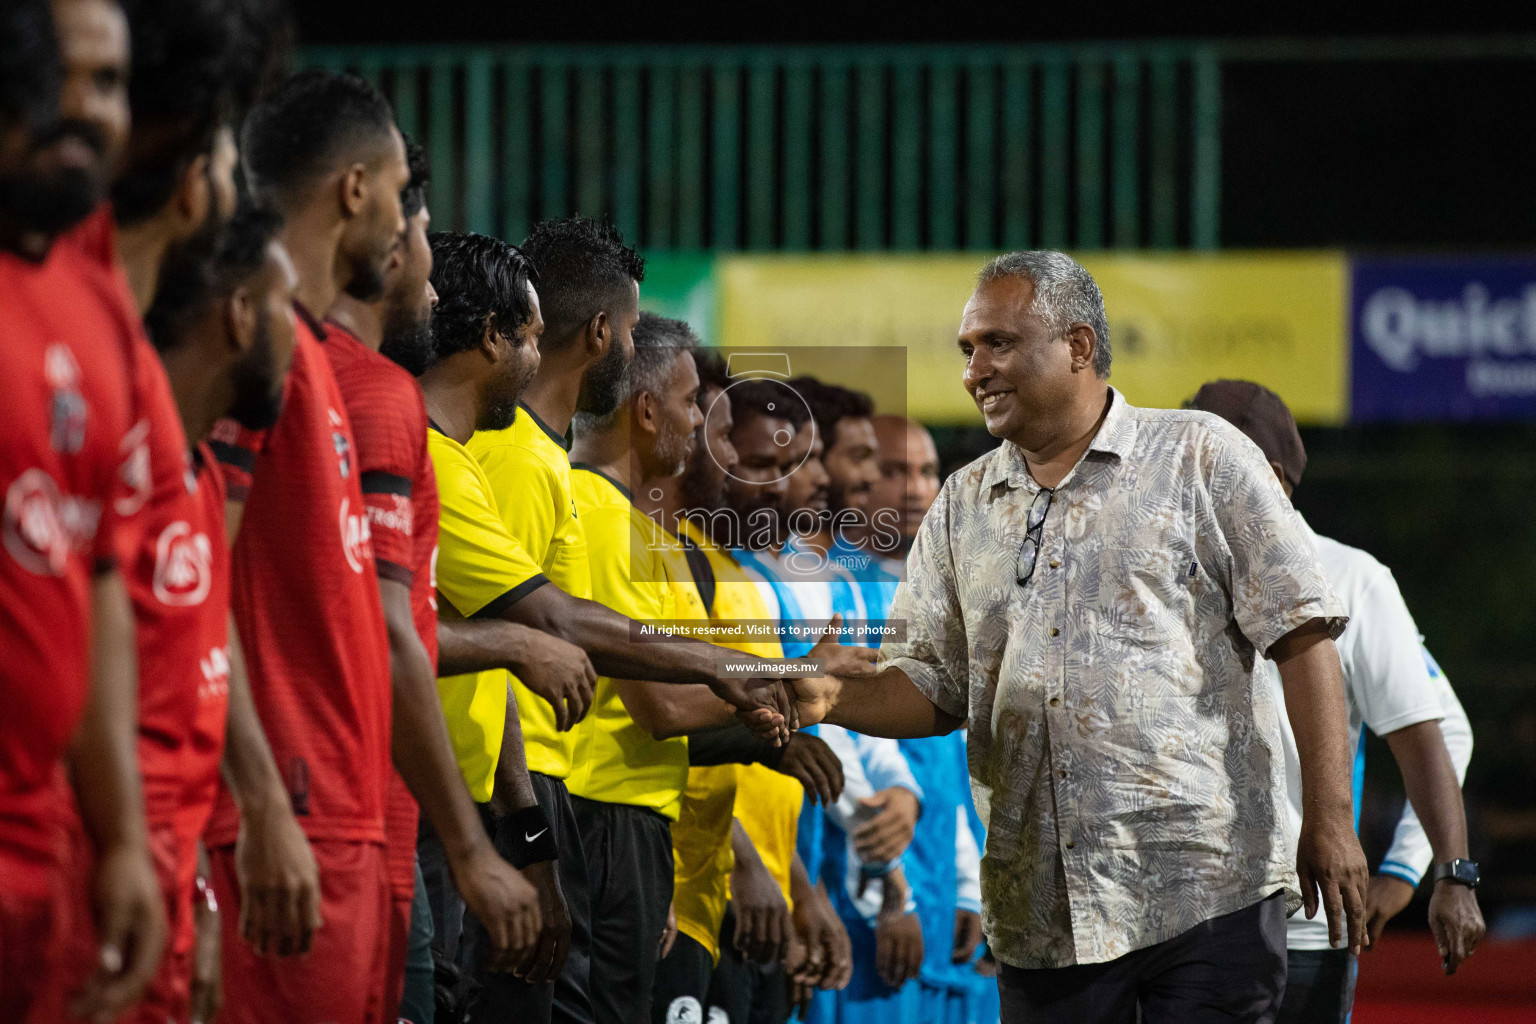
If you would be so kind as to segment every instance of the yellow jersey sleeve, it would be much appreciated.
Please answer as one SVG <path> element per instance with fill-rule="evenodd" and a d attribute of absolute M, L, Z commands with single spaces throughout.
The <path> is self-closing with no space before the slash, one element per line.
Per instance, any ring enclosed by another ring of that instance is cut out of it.
<path fill-rule="evenodd" d="M 481 466 L 496 495 L 506 526 L 554 583 L 575 597 L 591 597 L 585 534 L 572 493 L 571 469 L 566 451 L 527 409 L 520 408 L 514 424 L 505 430 L 476 432 L 467 446 Z"/>
<path fill-rule="evenodd" d="M 467 618 L 484 613 L 492 614 L 548 580 L 503 522 L 494 495 L 475 461 L 464 448 L 434 430 L 429 431 L 429 450 L 438 484 L 440 507 L 439 527 L 438 590 L 460 617 Z"/>

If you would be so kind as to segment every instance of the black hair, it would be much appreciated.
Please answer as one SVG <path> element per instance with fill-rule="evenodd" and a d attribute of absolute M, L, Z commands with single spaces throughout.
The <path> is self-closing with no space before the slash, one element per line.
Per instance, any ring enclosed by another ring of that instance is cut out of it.
<path fill-rule="evenodd" d="M 714 389 L 722 391 L 731 386 L 732 381 L 727 372 L 725 361 L 717 351 L 702 347 L 696 347 L 693 352 L 697 371 L 700 381 L 701 395 L 705 390 Z"/>
<path fill-rule="evenodd" d="M 612 428 L 624 403 L 640 392 L 658 393 L 667 382 L 674 367 L 677 356 L 682 352 L 694 352 L 700 343 L 698 337 L 685 321 L 664 317 L 649 311 L 641 311 L 633 334 L 634 356 L 625 369 L 618 388 L 619 404 L 603 415 L 579 411 L 573 420 L 574 430 L 578 436 Z"/>
<path fill-rule="evenodd" d="M 47 0 L 7 0 L 0 8 L 0 126 L 24 122 L 36 127 L 50 122 L 57 114 L 58 91 L 62 80 L 62 66 L 57 44 L 51 7 Z"/>
<path fill-rule="evenodd" d="M 561 350 L 575 338 L 578 330 L 634 285 L 644 281 L 644 259 L 628 246 L 614 226 L 580 216 L 537 223 L 521 246 L 538 269 L 541 283 L 539 295 L 546 327 L 542 345 L 545 352 Z"/>
<path fill-rule="evenodd" d="M 393 133 L 394 123 L 390 104 L 377 89 L 355 75 L 310 68 L 287 79 L 251 110 L 242 128 L 241 147 L 247 179 L 254 194 L 263 201 L 280 200 L 293 189 L 343 164 L 369 156 Z"/>
<path fill-rule="evenodd" d="M 830 449 L 835 443 L 837 426 L 841 420 L 848 418 L 870 418 L 874 412 L 873 400 L 866 394 L 836 385 L 825 383 L 811 377 L 801 377 L 790 381 L 789 385 L 805 399 L 816 422 L 817 430 L 826 448 Z"/>
<path fill-rule="evenodd" d="M 499 332 L 511 335 L 530 321 L 534 312 L 528 289 L 539 280 L 532 262 L 521 249 L 495 238 L 475 233 L 437 232 L 429 236 L 434 259 L 430 280 L 440 299 L 432 317 L 432 336 L 436 359 L 475 348 L 483 336 L 489 317 L 495 315 Z"/>
<path fill-rule="evenodd" d="M 129 92 L 134 127 L 126 169 L 113 186 L 114 215 L 121 224 L 132 225 L 155 215 L 169 202 L 187 166 L 200 155 L 210 154 L 218 129 L 233 125 L 254 99 L 271 62 L 282 59 L 282 16 L 263 0 L 133 0 L 125 5 L 132 37 L 133 69 Z"/>
<path fill-rule="evenodd" d="M 145 316 L 145 326 L 156 347 L 162 351 L 175 348 L 186 340 L 187 329 L 205 312 L 208 303 L 227 296 L 262 269 L 269 244 L 279 236 L 283 223 L 281 216 L 269 208 L 255 204 L 249 197 L 242 197 L 234 215 L 221 232 L 212 256 L 199 258 L 189 254 L 169 260 L 162 270 L 154 303 Z"/>
<path fill-rule="evenodd" d="M 729 394 L 734 422 L 738 427 L 753 415 L 787 420 L 798 430 L 808 419 L 804 405 L 795 399 L 789 388 L 793 386 L 777 379 L 757 378 L 736 383 L 730 387 Z"/>
<path fill-rule="evenodd" d="M 405 140 L 408 166 L 410 174 L 409 180 L 401 194 L 403 216 L 408 220 L 416 215 L 426 204 L 426 194 L 430 179 L 430 159 L 424 147 L 412 140 L 407 136 L 403 136 Z"/>

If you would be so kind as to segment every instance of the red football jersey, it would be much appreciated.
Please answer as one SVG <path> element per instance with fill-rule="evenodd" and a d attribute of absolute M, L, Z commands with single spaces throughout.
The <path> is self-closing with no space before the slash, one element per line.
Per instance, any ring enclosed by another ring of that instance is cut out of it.
<path fill-rule="evenodd" d="M 147 429 L 149 496 L 138 518 L 139 543 L 124 572 L 137 623 L 139 678 L 139 756 L 147 815 L 153 823 L 176 821 L 187 794 L 215 780 L 223 736 L 223 711 L 227 704 L 229 587 L 229 558 L 224 525 L 224 491 L 215 463 L 195 465 L 163 366 L 149 342 L 140 337 L 135 363 L 136 395 L 142 417 L 136 428 Z M 203 750 L 194 756 L 191 746 L 194 725 L 203 724 Z M 211 810 L 211 802 L 200 810 L 204 819 Z"/>
<path fill-rule="evenodd" d="M 61 812 L 73 803 L 64 785 L 62 758 L 82 714 L 89 688 L 89 613 L 93 572 L 117 562 L 126 531 L 118 519 L 132 501 L 121 482 L 122 451 L 134 415 L 127 367 L 135 325 L 121 315 L 104 269 L 73 247 L 59 243 L 40 264 L 0 252 L 0 320 L 6 336 L 0 348 L 0 380 L 5 381 L 5 399 L 0 406 L 0 650 L 0 886 L 0 892 L 15 892 L 48 877 L 61 852 Z"/>
<path fill-rule="evenodd" d="M 312 839 L 382 842 L 385 789 L 390 767 L 390 676 L 388 646 L 350 421 L 321 341 L 325 330 L 299 309 L 294 356 L 278 424 L 269 431 L 254 433 L 224 423 L 216 430 L 213 448 L 223 464 L 230 498 L 245 501 L 242 525 L 233 552 L 232 602 L 258 713 L 301 824 Z M 233 843 L 238 833 L 238 817 L 228 792 L 222 790 L 207 837 L 210 845 Z"/>
<path fill-rule="evenodd" d="M 437 544 L 438 499 L 434 474 L 427 447 L 427 416 L 422 391 L 412 375 L 386 357 L 370 349 L 339 324 L 328 322 L 326 348 L 353 427 L 361 482 L 379 575 L 410 586 L 413 620 L 435 668 L 437 653 L 434 563 Z M 397 773 L 392 776 L 387 799 L 386 826 L 391 882 L 398 898 L 409 899 L 414 889 L 415 839 L 419 809 Z"/>
<path fill-rule="evenodd" d="M 422 391 L 413 377 L 393 361 L 371 349 L 338 324 L 327 321 L 328 339 L 324 347 L 333 367 L 353 428 L 378 575 L 405 583 L 411 587 L 413 615 L 422 640 L 435 666 L 437 657 L 435 567 L 439 508 L 435 477 L 427 446 L 427 415 Z"/>
<path fill-rule="evenodd" d="M 223 474 L 212 449 L 206 443 L 198 445 L 193 457 L 193 479 L 202 518 L 202 530 L 208 534 L 214 554 L 214 591 L 222 590 L 223 628 L 210 616 L 203 617 L 209 640 L 206 655 L 198 660 L 196 701 L 184 750 L 182 777 L 184 784 L 178 816 L 178 831 L 184 836 L 200 837 L 210 820 L 221 780 L 220 765 L 224 749 L 227 719 L 229 655 L 227 624 L 229 611 L 230 555 L 226 539 L 225 508 L 227 497 Z"/>

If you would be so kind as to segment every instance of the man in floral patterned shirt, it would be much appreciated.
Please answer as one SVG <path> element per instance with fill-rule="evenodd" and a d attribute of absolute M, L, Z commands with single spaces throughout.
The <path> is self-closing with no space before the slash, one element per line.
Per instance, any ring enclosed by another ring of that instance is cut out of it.
<path fill-rule="evenodd" d="M 1342 676 L 1334 640 L 1347 621 L 1298 518 L 1255 444 L 1219 418 L 1197 412 L 1136 409 L 1107 384 L 1111 353 L 1102 297 L 1088 271 L 1058 252 L 1006 254 L 987 265 L 962 317 L 963 382 L 1001 446 L 951 476 L 919 531 L 890 617 L 907 623 L 907 642 L 885 645 L 884 670 L 869 680 L 796 682 L 802 723 L 824 719 L 868 734 L 903 737 L 949 732 L 969 720 L 969 761 L 976 802 L 989 831 L 982 871 L 985 931 L 998 961 L 1004 1022 L 1134 1022 L 1272 1021 L 1285 985 L 1285 916 L 1304 902 L 1310 916 L 1322 902 L 1333 934 L 1358 949 L 1364 939 L 1366 862 L 1354 835 Z M 1262 656 L 1277 662 L 1306 777 L 1299 849 L 1288 846 L 1278 711 L 1255 666 Z"/>

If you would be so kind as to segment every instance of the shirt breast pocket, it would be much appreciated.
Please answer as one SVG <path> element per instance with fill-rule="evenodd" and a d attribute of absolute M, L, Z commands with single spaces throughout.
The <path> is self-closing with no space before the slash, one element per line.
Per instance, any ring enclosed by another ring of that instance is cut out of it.
<path fill-rule="evenodd" d="M 1188 619 L 1193 599 L 1192 583 L 1198 578 L 1198 566 L 1192 576 L 1190 571 L 1193 560 L 1174 551 L 1151 548 L 1108 548 L 1104 552 L 1099 583 L 1099 632 L 1108 639 L 1127 646 L 1146 649 L 1161 647 L 1179 638 Z"/>

